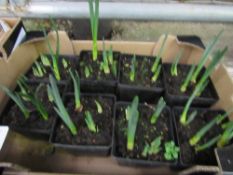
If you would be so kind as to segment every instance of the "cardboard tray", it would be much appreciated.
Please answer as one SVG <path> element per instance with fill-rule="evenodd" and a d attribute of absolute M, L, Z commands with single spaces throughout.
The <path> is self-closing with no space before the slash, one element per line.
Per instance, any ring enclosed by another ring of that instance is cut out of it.
<path fill-rule="evenodd" d="M 0 155 L 0 161 L 5 161 L 17 163 L 23 166 L 29 167 L 35 171 L 60 172 L 73 173 L 71 172 L 110 174 L 108 173 L 123 174 L 138 174 L 142 173 L 153 174 L 157 173 L 170 174 L 170 170 L 162 167 L 149 169 L 143 168 L 138 168 L 122 167 L 118 165 L 110 158 L 88 157 L 84 156 L 80 157 L 64 154 L 63 152 L 59 152 L 53 155 L 40 155 L 38 152 L 48 153 L 47 150 L 51 146 L 44 143 L 44 146 L 40 147 L 38 141 L 28 140 L 16 133 L 11 135 L 10 142 L 6 144 L 7 146 Z M 30 40 L 22 44 L 9 55 L 7 61 L 0 60 L 0 83 L 13 89 L 16 85 L 16 79 L 22 74 L 28 71 L 35 59 L 37 59 L 40 53 L 48 53 L 44 38 L 35 38 L 37 39 Z M 219 109 L 223 109 L 227 110 L 233 106 L 233 82 L 224 65 L 220 64 L 214 71 L 211 77 L 220 99 L 212 108 Z M 189 43 L 177 41 L 177 37 L 169 35 L 166 42 L 163 54 L 162 53 L 163 62 L 172 62 L 173 57 L 177 54 L 180 49 L 184 47 L 184 53 L 181 59 L 181 63 L 190 64 L 197 63 L 203 51 L 201 47 Z M 158 42 L 141 42 L 119 41 L 105 41 L 106 47 L 112 45 L 114 50 L 124 53 L 146 55 L 155 55 L 158 51 L 163 40 L 164 36 L 161 36 Z M 79 55 L 81 50 L 90 50 L 92 47 L 92 41 L 71 41 L 65 32 L 59 31 L 61 47 L 61 54 L 66 54 L 70 55 L 74 54 Z M 7 102 L 7 98 L 3 92 L 0 92 L 0 113 Z M 53 48 L 55 48 L 56 36 L 54 32 L 47 34 Z M 211 169 L 218 170 L 218 167 L 208 167 L 202 166 L 201 169 Z M 102 41 L 98 41 L 98 45 L 99 49 L 102 49 Z M 231 115 L 229 119 L 233 119 L 233 115 Z M 195 167 L 194 170 L 200 170 Z M 50 165 L 52 161 L 53 166 Z"/>

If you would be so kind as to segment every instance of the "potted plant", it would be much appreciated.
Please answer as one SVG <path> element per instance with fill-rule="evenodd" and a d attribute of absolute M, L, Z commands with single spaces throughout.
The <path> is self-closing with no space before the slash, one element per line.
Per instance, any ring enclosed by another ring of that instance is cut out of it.
<path fill-rule="evenodd" d="M 214 110 L 203 108 L 190 108 L 188 114 L 192 118 L 194 112 L 196 113 L 195 117 L 191 120 L 185 125 L 180 123 L 180 115 L 184 109 L 181 107 L 175 107 L 173 110 L 173 114 L 176 132 L 178 138 L 177 142 L 180 147 L 180 157 L 181 165 L 187 167 L 185 166 L 198 165 L 218 165 L 215 157 L 214 150 L 216 147 L 220 147 L 224 146 L 228 144 L 232 138 L 232 122 L 228 122 L 228 116 L 232 111 L 225 112 L 221 110 Z"/>
<path fill-rule="evenodd" d="M 99 0 L 95 0 L 95 3 L 93 0 L 89 0 L 90 18 L 92 38 L 93 43 L 92 47 L 92 51 L 86 50 L 81 51 L 78 64 L 78 70 L 80 75 L 81 81 L 81 87 L 82 91 L 91 92 L 96 92 L 115 93 L 116 89 L 118 73 L 118 64 L 120 56 L 120 52 L 114 52 L 111 45 L 109 49 L 105 48 L 105 44 L 103 40 L 103 51 L 98 51 L 97 41 L 98 31 L 99 6 Z M 93 4 L 94 3 L 94 7 Z"/>
<path fill-rule="evenodd" d="M 44 28 L 43 27 L 43 31 L 46 42 L 48 48 L 50 53 L 49 55 L 43 54 L 40 55 L 40 58 L 37 59 L 32 66 L 32 69 L 27 73 L 28 81 L 31 82 L 48 82 L 49 76 L 49 74 L 53 74 L 58 81 L 65 80 L 67 80 L 69 76 L 68 72 L 69 68 L 75 68 L 75 67 L 77 60 L 76 56 L 70 55 L 60 55 L 60 40 L 58 32 L 58 28 L 54 21 L 51 18 L 51 24 L 53 29 L 56 33 L 56 51 L 54 52 L 51 45 L 46 32 Z"/>
<path fill-rule="evenodd" d="M 8 95 L 11 99 L 5 109 L 1 115 L 1 125 L 8 125 L 12 129 L 19 132 L 32 137 L 36 136 L 48 138 L 50 134 L 51 130 L 55 117 L 52 104 L 49 100 L 45 84 L 31 84 L 27 83 L 26 77 L 23 76 L 17 81 L 18 87 L 15 91 L 11 91 L 11 90 L 4 86 L 0 86 L 0 89 Z M 58 87 L 64 90 L 64 87 L 60 86 Z"/>
<path fill-rule="evenodd" d="M 178 106 L 178 105 L 182 106 L 185 105 L 196 86 L 196 82 L 202 77 L 206 70 L 203 65 L 205 64 L 211 51 L 221 35 L 223 31 L 220 31 L 207 46 L 197 66 L 193 64 L 194 65 L 179 64 L 179 61 L 182 55 L 183 51 L 181 50 L 177 55 L 174 60 L 172 64 L 168 63 L 163 63 L 163 78 L 165 89 L 165 98 L 169 105 L 173 106 L 174 105 Z M 210 78 L 208 78 L 205 86 L 203 92 L 197 97 L 195 97 L 192 103 L 193 106 L 208 107 L 214 104 L 219 98 L 214 86 Z"/>
<path fill-rule="evenodd" d="M 62 99 L 58 90 L 55 79 L 50 75 L 50 84 L 48 88 L 55 104 L 55 109 L 57 113 L 60 118 L 55 122 L 51 136 L 50 141 L 54 144 L 55 148 L 60 148 L 80 154 L 91 154 L 106 155 L 110 152 L 112 136 L 113 120 L 113 108 L 115 101 L 114 95 L 100 94 L 80 94 L 80 80 L 77 72 L 70 71 L 70 75 L 71 75 L 74 88 L 74 92 L 67 92 Z"/>
<path fill-rule="evenodd" d="M 166 106 L 165 100 L 161 97 L 158 103 L 154 109 L 154 105 L 143 104 L 139 104 L 139 99 L 136 95 L 131 103 L 123 102 L 119 102 L 116 104 L 115 127 L 113 141 L 113 145 L 112 154 L 119 163 L 125 165 L 141 165 L 145 166 L 168 165 L 175 165 L 178 158 L 179 148 L 175 145 L 174 140 L 174 136 L 172 130 L 172 124 L 170 114 L 170 108 Z"/>
<path fill-rule="evenodd" d="M 164 88 L 163 89 L 162 73 L 161 68 L 162 66 L 161 57 L 167 37 L 166 35 L 163 41 L 162 45 L 158 54 L 156 57 L 139 55 L 127 54 L 121 54 L 121 60 L 119 70 L 120 71 L 119 76 L 119 82 L 117 90 L 120 100 L 131 101 L 134 96 L 138 95 L 141 102 L 149 102 L 153 103 L 158 100 L 158 98 L 162 95 Z"/>

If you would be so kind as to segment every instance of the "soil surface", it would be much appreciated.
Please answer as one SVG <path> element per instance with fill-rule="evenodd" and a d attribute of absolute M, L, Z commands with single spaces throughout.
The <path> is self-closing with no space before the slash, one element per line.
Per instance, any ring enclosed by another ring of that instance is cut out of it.
<path fill-rule="evenodd" d="M 106 80 L 117 81 L 117 75 L 116 77 L 113 75 L 110 66 L 110 72 L 109 74 L 105 74 L 103 70 L 100 70 L 100 65 L 103 60 L 102 53 L 103 52 L 98 52 L 98 56 L 96 61 L 93 61 L 92 56 L 92 51 L 83 51 L 82 53 L 81 51 L 78 67 L 80 78 L 84 80 Z M 117 73 L 118 71 L 118 67 L 119 53 L 115 52 L 113 52 L 113 59 L 117 61 Z M 90 71 L 91 72 L 89 77 L 87 79 L 85 76 L 85 66 L 89 66 L 88 67 Z"/>
<path fill-rule="evenodd" d="M 156 82 L 152 82 L 151 79 L 153 75 L 152 71 L 151 73 L 151 68 L 155 60 L 155 58 L 154 57 L 144 56 L 137 56 L 136 54 L 136 63 L 137 61 L 136 72 L 135 81 L 131 82 L 129 77 L 130 71 L 130 69 L 131 61 L 133 57 L 133 55 L 122 55 L 121 61 L 120 72 L 120 83 L 124 84 L 135 85 L 145 87 L 149 87 L 147 88 L 154 87 L 162 87 L 162 68 L 160 74 Z"/>
<path fill-rule="evenodd" d="M 166 108 L 163 110 L 159 118 L 156 123 L 157 124 L 152 125 L 150 122 L 150 117 L 152 116 L 153 112 L 153 108 L 152 106 L 144 105 L 140 105 L 139 108 L 139 118 L 137 127 L 136 131 L 134 147 L 133 151 L 128 151 L 126 145 L 127 147 L 127 121 L 125 115 L 125 110 L 127 106 L 122 104 L 121 104 L 117 106 L 116 121 L 116 126 L 115 130 L 116 134 L 115 138 L 116 150 L 116 156 L 119 157 L 135 159 L 148 160 L 157 161 L 161 161 L 165 162 L 166 161 L 163 154 L 164 152 L 164 143 L 168 141 L 172 140 L 171 132 L 172 130 L 170 123 L 170 111 Z M 143 157 L 142 154 L 144 147 L 146 143 L 150 143 L 157 137 L 162 135 L 161 150 L 158 154 L 154 155 L 150 155 L 146 157 Z"/>
<path fill-rule="evenodd" d="M 61 56 L 63 55 L 59 56 L 59 60 L 58 62 L 60 74 L 62 80 L 66 80 L 70 77 L 68 72 L 69 68 L 71 68 L 75 69 L 76 65 L 77 58 L 74 56 Z M 28 76 L 29 81 L 38 81 L 43 80 L 41 81 L 48 79 L 50 74 L 54 74 L 51 68 L 52 66 L 52 59 L 50 55 L 46 55 L 51 59 L 51 67 L 48 67 L 44 66 L 46 72 L 43 77 L 38 77 L 34 76 L 32 69 L 30 69 L 26 75 L 27 78 Z M 63 59 L 67 60 L 68 64 L 68 67 L 66 68 L 65 69 L 61 61 Z M 39 57 L 38 60 L 38 62 L 42 64 L 42 63 Z M 35 64 L 31 65 L 34 66 L 34 65 Z"/>
<path fill-rule="evenodd" d="M 75 112 L 74 109 L 75 108 L 74 99 L 73 95 L 68 95 L 67 98 L 66 106 L 72 120 L 76 126 L 78 133 L 76 136 L 72 136 L 70 132 L 63 122 L 59 121 L 55 128 L 54 139 L 56 143 L 66 144 L 79 145 L 95 145 L 110 146 L 112 138 L 113 116 L 113 108 L 114 102 L 113 98 L 99 95 L 87 96 L 85 95 L 81 97 L 81 103 L 83 106 L 82 112 Z M 99 130 L 99 133 L 94 133 L 89 130 L 86 124 L 85 119 L 85 113 L 88 109 L 91 112 L 93 119 Z M 99 114 L 96 107 L 95 100 L 97 100 L 101 105 L 103 109 L 103 113 Z"/>
<path fill-rule="evenodd" d="M 45 121 L 30 102 L 25 103 L 28 108 L 31 112 L 29 118 L 27 119 L 26 120 L 23 114 L 17 105 L 11 100 L 9 102 L 5 109 L 1 118 L 1 123 L 4 125 L 9 125 L 9 126 L 18 130 L 45 130 L 42 132 L 48 132 L 52 129 L 52 125 L 54 121 L 55 117 L 54 114 L 53 105 L 48 99 L 47 94 L 47 90 L 46 86 L 43 86 L 38 92 L 38 99 L 40 99 L 43 103 L 47 110 L 49 114 L 49 117 L 47 121 Z M 34 85 L 31 87 L 33 91 L 38 87 Z"/>
<path fill-rule="evenodd" d="M 166 88 L 165 88 L 168 94 L 181 96 L 185 95 L 186 96 L 190 96 L 194 90 L 196 84 L 193 84 L 191 81 L 186 91 L 184 93 L 180 91 L 180 88 L 187 76 L 191 68 L 191 66 L 189 65 L 182 65 L 178 64 L 177 69 L 178 76 L 172 76 L 170 72 L 171 66 L 171 64 L 163 64 L 164 76 L 165 84 Z M 203 92 L 202 93 L 200 97 L 211 98 L 217 98 L 216 92 L 214 88 L 210 82 L 210 78 L 209 77 L 209 82 L 207 86 Z M 201 76 L 204 72 L 204 69 L 203 69 L 200 74 Z M 200 76 L 197 78 L 200 79 Z"/>
<path fill-rule="evenodd" d="M 216 111 L 198 110 L 198 113 L 194 120 L 187 126 L 184 127 L 184 126 L 179 123 L 179 119 L 182 111 L 182 109 L 178 108 L 180 109 L 174 108 L 174 112 L 177 128 L 178 141 L 179 141 L 181 152 L 181 162 L 187 165 L 194 165 L 192 164 L 201 165 L 217 165 L 216 159 L 214 153 L 214 146 L 201 152 L 197 153 L 195 152 L 194 147 L 189 146 L 189 139 L 193 136 L 204 126 L 210 121 L 217 115 L 223 113 L 220 111 Z M 201 145 L 207 142 L 212 138 L 218 135 L 223 131 L 220 125 L 214 125 L 206 134 L 200 141 L 199 144 Z M 193 110 L 194 109 L 191 109 L 188 114 L 190 114 Z"/>

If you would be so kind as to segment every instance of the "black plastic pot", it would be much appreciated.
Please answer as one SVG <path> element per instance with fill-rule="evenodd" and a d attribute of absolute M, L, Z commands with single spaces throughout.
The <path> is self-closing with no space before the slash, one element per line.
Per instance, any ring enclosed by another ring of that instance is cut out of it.
<path fill-rule="evenodd" d="M 110 80 L 92 79 L 88 79 L 84 78 L 80 72 L 80 67 L 79 63 L 85 58 L 92 59 L 92 51 L 88 51 L 84 50 L 85 51 L 81 51 L 78 64 L 78 68 L 81 81 L 81 90 L 82 92 L 93 93 L 111 93 L 115 94 L 118 80 L 117 81 L 118 74 L 117 76 L 115 79 Z M 118 61 L 117 69 L 119 66 L 119 61 L 121 56 L 119 52 L 113 52 L 113 59 Z M 98 54 L 102 59 L 102 52 L 99 52 Z M 118 71 L 116 72 L 118 73 Z"/>
<path fill-rule="evenodd" d="M 180 157 L 179 162 L 180 166 L 185 168 L 188 167 L 196 165 L 217 165 L 216 158 L 214 154 L 214 149 L 212 150 L 205 150 L 196 154 L 194 149 L 190 150 L 189 154 L 185 154 L 181 148 L 186 147 L 190 144 L 188 144 L 188 139 L 184 140 L 183 135 L 187 135 L 187 133 L 193 129 L 191 128 L 187 128 L 187 130 L 183 129 L 179 133 L 178 129 L 178 125 L 180 125 L 179 120 L 181 114 L 183 110 L 183 107 L 174 107 L 172 110 L 172 118 L 174 126 L 174 132 L 177 137 L 176 140 L 176 144 L 180 146 Z M 195 119 L 187 126 L 186 127 L 191 126 L 189 125 L 194 126 L 196 125 L 200 128 L 192 134 L 192 136 L 201 128 L 217 115 L 220 114 L 224 114 L 224 110 L 213 110 L 206 108 L 190 108 L 189 113 L 190 113 L 196 109 L 198 113 Z M 192 154 L 195 154 L 195 161 L 198 163 L 187 163 L 184 158 L 186 156 L 192 156 Z M 202 139 L 202 142 L 204 138 L 205 140 L 205 136 L 207 137 L 211 137 L 216 136 L 214 131 L 210 130 Z M 220 132 L 222 130 L 221 126 L 215 125 L 215 126 L 211 128 L 214 129 Z M 208 162 L 206 164 L 204 163 L 205 159 L 208 159 Z M 202 117 L 201 121 L 199 116 L 204 116 L 204 118 Z M 213 115 L 208 115 L 206 114 L 210 113 Z M 228 119 L 224 120 L 228 122 Z M 197 119 L 200 121 L 195 121 Z"/>
<path fill-rule="evenodd" d="M 153 167 L 159 166 L 163 166 L 172 167 L 170 168 L 176 167 L 178 161 L 171 161 L 163 162 L 147 160 L 131 158 L 128 158 L 120 156 L 117 152 L 117 147 L 118 147 L 116 139 L 116 126 L 117 122 L 116 120 L 118 116 L 118 108 L 121 106 L 127 106 L 131 103 L 123 102 L 118 102 L 116 103 L 115 112 L 114 131 L 113 139 L 112 140 L 113 144 L 111 154 L 113 158 L 114 159 L 116 160 L 118 164 L 126 166 L 136 166 L 136 167 L 140 166 Z M 164 110 L 169 114 L 168 119 L 169 123 L 168 124 L 168 132 L 169 140 L 173 140 L 175 141 L 173 130 L 172 120 L 170 114 L 171 116 L 171 112 L 169 107 L 166 107 Z M 140 104 L 140 105 L 141 107 L 146 105 Z M 143 116 L 138 115 L 141 117 Z M 162 146 L 163 148 L 163 145 Z"/>
<path fill-rule="evenodd" d="M 28 77 L 28 82 L 46 83 L 50 82 L 49 81 L 49 74 L 55 75 L 50 67 L 46 67 L 46 70 L 47 72 L 44 77 L 37 77 L 33 76 L 33 73 L 31 68 L 26 74 L 26 77 Z M 64 70 L 63 66 L 62 61 L 63 58 L 69 62 L 72 69 L 77 69 L 76 64 L 77 66 L 78 57 L 74 55 L 59 55 L 58 62 L 59 70 Z M 65 74 L 63 74 L 65 73 L 60 71 L 61 80 L 58 82 L 65 84 L 66 84 L 70 77 L 68 72 Z M 52 60 L 51 55 L 45 55 L 51 60 L 51 64 L 52 64 Z M 39 60 L 40 60 L 40 58 L 36 59 Z M 67 69 L 68 71 L 68 68 Z M 31 76 L 33 77 L 30 77 Z"/>
<path fill-rule="evenodd" d="M 57 143 L 55 140 L 55 131 L 58 124 L 62 122 L 60 118 L 57 118 L 57 119 L 53 126 L 52 132 L 50 136 L 50 143 L 54 144 L 55 150 L 64 150 L 73 154 L 80 155 L 92 155 L 105 156 L 109 155 L 111 147 L 112 147 L 112 143 L 110 140 L 110 143 L 106 145 L 73 145 L 69 144 Z M 115 104 L 116 97 L 114 95 L 108 94 L 95 94 L 83 93 L 82 95 L 81 93 L 81 98 L 84 97 L 94 97 L 99 96 L 111 99 L 112 101 L 113 99 L 113 105 Z M 67 98 L 73 98 L 74 95 L 70 93 L 67 93 L 64 97 L 65 101 L 67 101 Z M 113 106 L 112 111 L 112 116 L 111 114 L 112 120 L 113 123 L 114 119 L 114 106 Z M 111 133 L 111 137 L 112 139 L 113 132 Z M 114 125 L 112 122 L 112 129 Z M 77 128 L 77 129 L 79 133 L 79 128 Z"/>
<path fill-rule="evenodd" d="M 22 134 L 28 137 L 32 138 L 43 139 L 48 140 L 51 134 L 53 123 L 55 122 L 56 118 L 55 114 L 54 116 L 49 115 L 49 117 L 53 117 L 50 122 L 51 122 L 51 127 L 48 127 L 48 129 L 29 128 L 24 127 L 9 125 L 8 125 L 12 130 Z M 16 106 L 16 105 L 10 98 L 9 101 L 6 106 L 4 110 L 1 115 L 0 119 L 0 123 L 1 125 L 5 125 L 7 124 L 3 123 L 3 117 L 6 113 L 12 109 L 12 107 Z M 39 85 L 39 84 L 40 83 L 33 81 L 29 83 L 26 83 L 30 86 L 28 87 L 34 87 L 34 88 Z M 59 83 L 58 86 L 61 94 L 62 94 L 65 88 L 65 84 Z M 32 113 L 37 113 L 38 115 L 38 113 L 34 108 L 30 108 L 32 109 Z M 24 117 L 22 113 L 20 112 L 22 114 L 18 114 L 19 116 L 17 117 Z M 36 117 L 35 119 L 31 119 L 32 121 L 36 120 Z M 17 92 L 18 88 L 18 86 L 16 89 Z M 27 119 L 30 120 L 30 119 L 31 118 Z M 45 121 L 46 123 L 48 122 L 46 121 Z M 43 123 L 39 124 L 42 125 L 42 124 Z"/>
<path fill-rule="evenodd" d="M 165 90 L 165 99 L 167 103 L 171 106 L 184 106 L 188 100 L 192 93 L 195 85 L 190 85 L 193 87 L 188 87 L 185 93 L 175 94 L 172 92 L 170 92 L 174 89 L 178 89 L 176 88 L 178 87 L 180 91 L 180 86 L 184 80 L 182 76 L 181 79 L 182 81 L 179 82 L 178 79 L 182 71 L 178 75 L 177 77 L 172 77 L 170 74 L 170 68 L 172 64 L 165 63 L 162 67 L 163 69 L 163 78 Z M 203 92 L 202 93 L 200 97 L 195 97 L 195 98 L 192 103 L 192 106 L 199 107 L 209 107 L 216 103 L 219 99 L 217 92 L 215 88 L 211 79 L 209 77 L 209 82 L 207 86 Z M 181 69 L 186 70 L 190 70 L 191 66 L 191 65 L 178 64 L 178 72 L 180 68 Z M 202 76 L 205 71 L 204 67 L 201 71 L 200 76 L 201 74 Z M 187 76 L 187 74 L 184 75 Z"/>
<path fill-rule="evenodd" d="M 120 101 L 132 101 L 132 100 L 136 95 L 139 96 L 140 103 L 141 102 L 155 103 L 163 94 L 164 90 L 162 78 L 163 77 L 162 69 L 159 76 L 159 77 L 157 81 L 160 81 L 161 83 L 160 85 L 153 87 L 146 87 L 142 85 L 124 84 L 122 81 L 123 72 L 122 69 L 123 65 L 123 61 L 122 58 L 127 57 L 125 58 L 129 59 L 133 58 L 133 55 L 129 54 L 123 54 L 121 57 L 120 65 L 119 70 L 119 75 L 118 80 L 119 82 L 117 88 L 117 93 Z M 143 59 L 144 57 L 154 60 L 155 58 L 150 56 L 136 55 L 136 60 L 139 59 Z"/>

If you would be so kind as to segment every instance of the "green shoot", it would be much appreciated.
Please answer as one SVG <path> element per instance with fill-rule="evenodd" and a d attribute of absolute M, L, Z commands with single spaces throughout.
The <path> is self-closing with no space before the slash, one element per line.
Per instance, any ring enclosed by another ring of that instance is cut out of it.
<path fill-rule="evenodd" d="M 227 50 L 227 48 L 226 46 L 223 50 L 217 51 L 217 52 L 214 56 L 211 62 L 207 68 L 205 72 L 197 84 L 192 94 L 189 98 L 188 101 L 185 106 L 180 119 L 181 124 L 186 125 L 187 115 L 187 113 L 191 104 L 193 100 L 200 92 L 204 90 L 203 86 L 205 86 L 205 82 L 209 76 L 213 71 L 215 67 L 218 63 L 223 57 Z"/>
<path fill-rule="evenodd" d="M 162 137 L 160 136 L 156 138 L 151 142 L 151 143 L 150 145 L 146 143 L 146 144 L 142 153 L 142 155 L 143 157 L 147 157 L 147 155 L 154 155 L 158 153 L 161 149 L 161 141 Z"/>
<path fill-rule="evenodd" d="M 47 120 L 48 118 L 48 113 L 44 106 L 42 102 L 37 96 L 38 93 L 42 86 L 42 84 L 41 84 L 36 88 L 35 92 L 32 91 L 26 83 L 25 80 L 26 82 L 26 77 L 22 76 L 17 82 L 17 83 L 19 86 L 21 90 L 20 94 L 19 94 L 24 100 L 29 101 L 36 107 L 36 109 L 41 115 L 44 120 Z"/>
<path fill-rule="evenodd" d="M 38 112 L 39 112 L 41 116 L 44 120 L 48 120 L 48 113 L 42 102 L 37 96 L 37 94 L 39 90 L 42 86 L 40 84 L 35 91 L 36 92 L 31 91 L 27 85 L 22 80 L 22 78 L 20 83 L 21 85 L 25 89 L 27 93 L 23 94 L 20 94 L 22 98 L 25 98 L 33 104 Z"/>
<path fill-rule="evenodd" d="M 177 76 L 178 74 L 177 70 L 177 66 L 179 62 L 179 61 L 181 58 L 183 52 L 183 48 L 177 55 L 173 63 L 172 64 L 170 71 L 170 72 L 172 76 Z"/>
<path fill-rule="evenodd" d="M 91 111 L 85 111 L 85 121 L 88 127 L 88 128 L 91 132 L 98 133 L 98 131 L 99 131 L 97 126 L 96 125 L 94 121 L 91 113 L 89 112 Z"/>
<path fill-rule="evenodd" d="M 114 76 L 115 78 L 117 75 L 117 61 L 115 59 L 111 65 L 111 69 L 112 73 Z"/>
<path fill-rule="evenodd" d="M 131 61 L 130 69 L 130 73 L 129 77 L 131 82 L 134 82 L 136 73 L 136 55 L 134 55 Z"/>
<path fill-rule="evenodd" d="M 198 145 L 195 147 L 195 151 L 198 152 L 199 152 L 211 147 L 212 146 L 216 144 L 219 139 L 221 135 L 220 135 L 213 137 L 213 138 L 204 144 L 202 145 Z"/>
<path fill-rule="evenodd" d="M 60 42 L 57 26 L 53 20 L 51 19 L 50 21 L 52 25 L 53 30 L 55 30 L 56 34 L 56 51 L 55 55 L 54 52 L 52 48 L 49 40 L 46 33 L 45 29 L 43 27 L 43 31 L 47 45 L 51 55 L 52 59 L 52 70 L 55 76 L 58 81 L 61 79 L 58 65 L 58 61 L 60 49 Z"/>
<path fill-rule="evenodd" d="M 151 118 L 150 122 L 151 124 L 155 124 L 157 121 L 161 113 L 166 105 L 166 103 L 163 98 L 164 97 L 160 97 L 160 98 L 157 104 L 154 112 Z"/>
<path fill-rule="evenodd" d="M 109 74 L 110 72 L 108 58 L 108 53 L 105 48 L 105 43 L 103 39 L 103 60 L 100 65 L 101 70 L 103 70 L 105 74 Z"/>
<path fill-rule="evenodd" d="M 51 64 L 49 59 L 46 55 L 42 54 L 40 56 L 42 64 L 47 67 L 50 67 L 51 65 Z"/>
<path fill-rule="evenodd" d="M 23 102 L 23 101 L 19 95 L 18 93 L 15 93 L 8 89 L 7 87 L 0 85 L 0 89 L 2 89 L 15 103 L 19 108 L 24 115 L 25 118 L 28 119 L 30 114 L 30 112 L 27 108 Z"/>
<path fill-rule="evenodd" d="M 164 155 L 165 159 L 170 161 L 171 160 L 177 160 L 178 158 L 178 154 L 180 150 L 179 147 L 177 147 L 174 142 L 175 141 L 169 141 L 171 142 L 166 142 L 165 145 L 165 151 Z"/>
<path fill-rule="evenodd" d="M 54 102 L 56 105 L 56 107 L 54 107 L 55 110 L 58 115 L 63 121 L 69 129 L 72 134 L 73 135 L 77 135 L 77 129 L 75 125 L 71 119 L 64 105 L 62 100 L 57 86 L 56 81 L 53 77 L 53 76 L 50 75 L 49 77 L 50 83 L 48 87 L 49 91 L 52 92 L 52 97 L 53 95 Z"/>
<path fill-rule="evenodd" d="M 213 71 L 215 67 L 219 62 L 219 61 L 225 57 L 222 56 L 224 56 L 228 49 L 226 46 L 223 50 L 218 50 L 215 55 L 214 55 L 212 60 L 208 67 L 206 69 L 204 73 L 198 83 L 199 84 L 204 84 L 206 80 L 207 80 L 209 76 Z"/>
<path fill-rule="evenodd" d="M 25 76 L 21 76 L 20 79 L 17 80 L 17 85 L 19 86 L 20 90 L 19 96 L 20 94 L 21 96 L 24 101 L 29 101 L 29 99 L 24 97 L 22 97 L 22 94 L 27 95 L 25 94 L 29 94 L 28 93 L 29 88 L 26 83 L 27 78 Z"/>
<path fill-rule="evenodd" d="M 89 78 L 91 74 L 90 71 L 89 67 L 87 66 L 85 66 L 84 71 L 85 77 L 88 78 Z"/>
<path fill-rule="evenodd" d="M 101 105 L 96 99 L 95 102 L 97 108 L 97 112 L 100 114 L 104 113 L 103 112 L 103 110 Z"/>
<path fill-rule="evenodd" d="M 152 77 L 151 81 L 154 82 L 156 82 L 158 78 L 161 71 L 161 64 L 159 65 L 158 66 L 153 76 Z"/>
<path fill-rule="evenodd" d="M 97 42 L 98 28 L 99 9 L 99 0 L 88 0 L 89 6 L 90 19 L 91 27 L 92 38 L 93 42 L 93 46 L 92 51 L 93 61 L 96 61 L 97 60 L 98 52 Z M 95 8 L 94 9 L 93 3 L 95 4 Z"/>
<path fill-rule="evenodd" d="M 83 106 L 82 106 L 80 98 L 80 79 L 78 74 L 76 70 L 74 73 L 71 69 L 69 69 L 69 73 L 72 79 L 74 88 L 75 104 L 75 111 L 81 111 Z"/>
<path fill-rule="evenodd" d="M 181 86 L 180 90 L 182 91 L 180 92 L 185 92 L 186 91 L 190 81 L 191 81 L 191 78 L 195 69 L 196 66 L 194 65 L 192 65 L 191 70 L 190 68 L 189 72 Z"/>
<path fill-rule="evenodd" d="M 127 137 L 127 150 L 132 151 L 134 147 L 134 143 L 136 130 L 139 117 L 138 104 L 139 106 L 139 100 L 138 96 L 135 96 L 130 106 L 128 108 L 127 106 L 126 119 L 128 120 Z"/>
<path fill-rule="evenodd" d="M 156 73 L 154 72 L 156 71 L 160 61 L 161 57 L 162 54 L 164 49 L 165 43 L 167 39 L 168 35 L 166 33 L 162 43 L 161 47 L 157 56 L 156 57 L 155 62 L 153 64 L 151 69 L 152 73 Z"/>
<path fill-rule="evenodd" d="M 108 52 L 108 61 L 111 66 L 113 63 L 113 56 L 112 45 L 111 45 Z"/>
<path fill-rule="evenodd" d="M 37 77 L 43 77 L 46 72 L 46 71 L 43 66 L 44 65 L 42 65 L 37 61 L 35 61 L 35 65 L 32 67 L 33 75 Z"/>
<path fill-rule="evenodd" d="M 188 125 L 194 120 L 197 115 L 197 111 L 193 111 L 190 115 L 187 120 L 186 125 Z"/>
<path fill-rule="evenodd" d="M 68 61 L 64 58 L 62 58 L 62 64 L 65 70 L 66 69 L 67 69 L 69 65 Z"/>
<path fill-rule="evenodd" d="M 189 142 L 191 146 L 195 146 L 202 138 L 214 125 L 223 121 L 227 116 L 227 114 L 221 115 L 220 114 L 218 115 L 203 127 L 192 137 L 190 138 Z"/>
<path fill-rule="evenodd" d="M 216 43 L 219 39 L 221 35 L 223 32 L 223 30 L 221 30 L 218 34 L 218 35 L 214 37 L 212 41 L 208 44 L 201 58 L 200 57 L 200 61 L 193 75 L 192 76 L 192 82 L 195 83 L 196 83 L 196 80 L 201 70 L 206 62 L 208 58 L 208 56 Z"/>
<path fill-rule="evenodd" d="M 53 95 L 50 88 L 49 89 L 49 85 L 47 85 L 47 93 L 49 101 L 52 102 L 54 101 L 53 96 Z"/>
<path fill-rule="evenodd" d="M 209 82 L 208 78 L 203 84 L 202 88 L 200 90 L 196 96 L 199 97 L 205 89 L 207 86 Z"/>
<path fill-rule="evenodd" d="M 233 123 L 232 121 L 227 124 L 225 129 L 223 133 L 219 139 L 217 145 L 218 147 L 222 147 L 228 144 L 233 137 Z"/>

